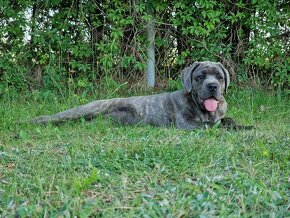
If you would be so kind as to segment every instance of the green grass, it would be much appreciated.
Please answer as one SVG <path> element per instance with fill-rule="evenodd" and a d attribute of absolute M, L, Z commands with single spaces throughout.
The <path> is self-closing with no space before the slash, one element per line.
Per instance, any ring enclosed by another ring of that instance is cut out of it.
<path fill-rule="evenodd" d="M 290 217 L 290 176 L 289 103 L 286 97 L 278 97 L 255 90 L 231 90 L 228 115 L 235 118 L 242 124 L 255 125 L 257 129 L 248 131 L 231 131 L 217 128 L 206 130 L 184 131 L 171 128 L 156 128 L 148 126 L 121 126 L 99 119 L 89 122 L 79 121 L 57 126 L 47 125 L 14 124 L 18 120 L 23 120 L 42 114 L 52 113 L 69 108 L 82 102 L 76 96 L 65 99 L 58 99 L 53 96 L 8 97 L 0 101 L 0 217 L 30 216 L 35 217 L 85 217 L 89 216 L 118 217 L 237 217 Z"/>

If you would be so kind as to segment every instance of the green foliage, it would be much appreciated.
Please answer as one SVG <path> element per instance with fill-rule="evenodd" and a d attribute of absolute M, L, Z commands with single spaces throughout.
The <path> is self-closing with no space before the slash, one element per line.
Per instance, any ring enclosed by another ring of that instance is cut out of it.
<path fill-rule="evenodd" d="M 284 90 L 289 82 L 289 33 L 289 15 L 286 1 L 240 1 L 236 2 L 228 1 L 205 0 L 189 1 L 185 0 L 163 1 L 137 1 L 123 2 L 119 0 L 90 2 L 86 0 L 69 2 L 56 0 L 52 1 L 12 1 L 6 0 L 0 2 L 0 95 L 13 91 L 18 92 L 35 89 L 54 90 L 59 92 L 75 82 L 79 90 L 87 91 L 100 82 L 105 75 L 109 75 L 118 81 L 132 81 L 144 74 L 146 61 L 146 51 L 148 43 L 146 37 L 146 25 L 153 15 L 155 26 L 156 68 L 158 78 L 176 78 L 182 68 L 196 60 L 207 60 L 220 61 L 226 65 L 230 70 L 234 80 L 241 78 L 248 80 L 255 78 L 261 81 L 270 81 L 273 86 Z"/>

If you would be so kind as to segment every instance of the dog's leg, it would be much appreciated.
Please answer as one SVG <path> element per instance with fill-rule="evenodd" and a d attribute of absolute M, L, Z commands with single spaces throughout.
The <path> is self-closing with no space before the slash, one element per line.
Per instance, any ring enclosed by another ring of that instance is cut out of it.
<path fill-rule="evenodd" d="M 105 117 L 109 117 L 118 122 L 124 124 L 133 124 L 137 122 L 137 113 L 135 108 L 133 104 L 129 103 L 128 99 L 111 99 L 109 100 L 98 100 L 87 104 L 82 106 L 77 107 L 61 112 L 52 115 L 44 116 L 37 117 L 31 120 L 31 122 L 36 124 L 55 123 L 60 123 L 69 120 L 73 120 L 83 118 L 87 120 L 91 120 L 101 114 Z"/>
<path fill-rule="evenodd" d="M 135 124 L 139 121 L 137 121 L 138 117 L 136 109 L 133 104 L 123 104 L 122 103 L 115 105 L 116 104 L 112 104 L 104 114 L 105 117 L 109 117 L 110 118 L 114 121 L 116 121 L 121 124 Z"/>
<path fill-rule="evenodd" d="M 239 130 L 248 130 L 255 129 L 255 127 L 253 126 L 246 126 L 240 125 L 233 119 L 229 117 L 224 117 L 226 118 L 221 119 L 221 127 L 228 129 Z"/>
<path fill-rule="evenodd" d="M 71 109 L 51 115 L 37 117 L 32 119 L 31 122 L 36 124 L 55 123 L 60 123 L 69 120 L 74 120 L 80 118 L 84 118 L 88 120 L 93 118 L 97 116 L 99 114 L 103 112 L 106 112 L 110 106 L 110 105 L 114 102 L 109 100 L 105 101 L 101 100 L 99 101 L 94 101 L 85 105 L 76 107 Z"/>

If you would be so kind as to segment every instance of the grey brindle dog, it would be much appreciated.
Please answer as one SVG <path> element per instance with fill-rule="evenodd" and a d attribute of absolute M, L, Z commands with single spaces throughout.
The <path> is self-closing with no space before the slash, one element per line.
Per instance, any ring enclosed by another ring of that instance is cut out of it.
<path fill-rule="evenodd" d="M 41 116 L 33 119 L 32 122 L 37 123 L 46 123 L 51 122 L 55 123 L 82 118 L 90 120 L 101 114 L 104 117 L 108 117 L 122 124 L 147 124 L 157 126 L 174 126 L 181 129 L 191 130 L 197 128 L 203 128 L 207 126 L 211 126 L 223 119 L 227 110 L 227 104 L 224 95 L 230 83 L 229 73 L 220 62 L 196 62 L 183 70 L 181 74 L 183 89 L 175 92 L 146 96 L 123 98 L 119 98 L 103 100 L 97 100 L 82 106 L 77 107 L 49 116 Z"/>

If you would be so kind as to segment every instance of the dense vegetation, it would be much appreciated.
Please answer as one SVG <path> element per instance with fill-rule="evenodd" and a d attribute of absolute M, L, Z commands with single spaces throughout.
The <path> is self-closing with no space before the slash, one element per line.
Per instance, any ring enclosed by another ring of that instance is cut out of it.
<path fill-rule="evenodd" d="M 257 82 L 263 81 L 280 89 L 285 88 L 289 80 L 289 30 L 289 4 L 284 0 L 251 0 L 233 1 L 201 0 L 193 1 L 183 0 L 161 1 L 152 0 L 148 1 L 132 0 L 128 1 L 112 0 L 89 1 L 85 0 L 65 1 L 58 0 L 46 1 L 20 0 L 13 1 L 5 0 L 0 2 L 0 95 L 13 91 L 22 91 L 38 89 L 61 91 L 65 87 L 81 90 L 91 91 L 104 78 L 113 78 L 118 81 L 129 81 L 133 78 L 141 82 L 146 69 L 146 51 L 148 43 L 146 35 L 146 27 L 148 20 L 154 20 L 157 76 L 159 85 L 171 78 L 175 79 L 184 66 L 196 60 L 212 60 L 221 61 L 229 70 L 233 79 L 239 82 L 250 80 Z"/>

